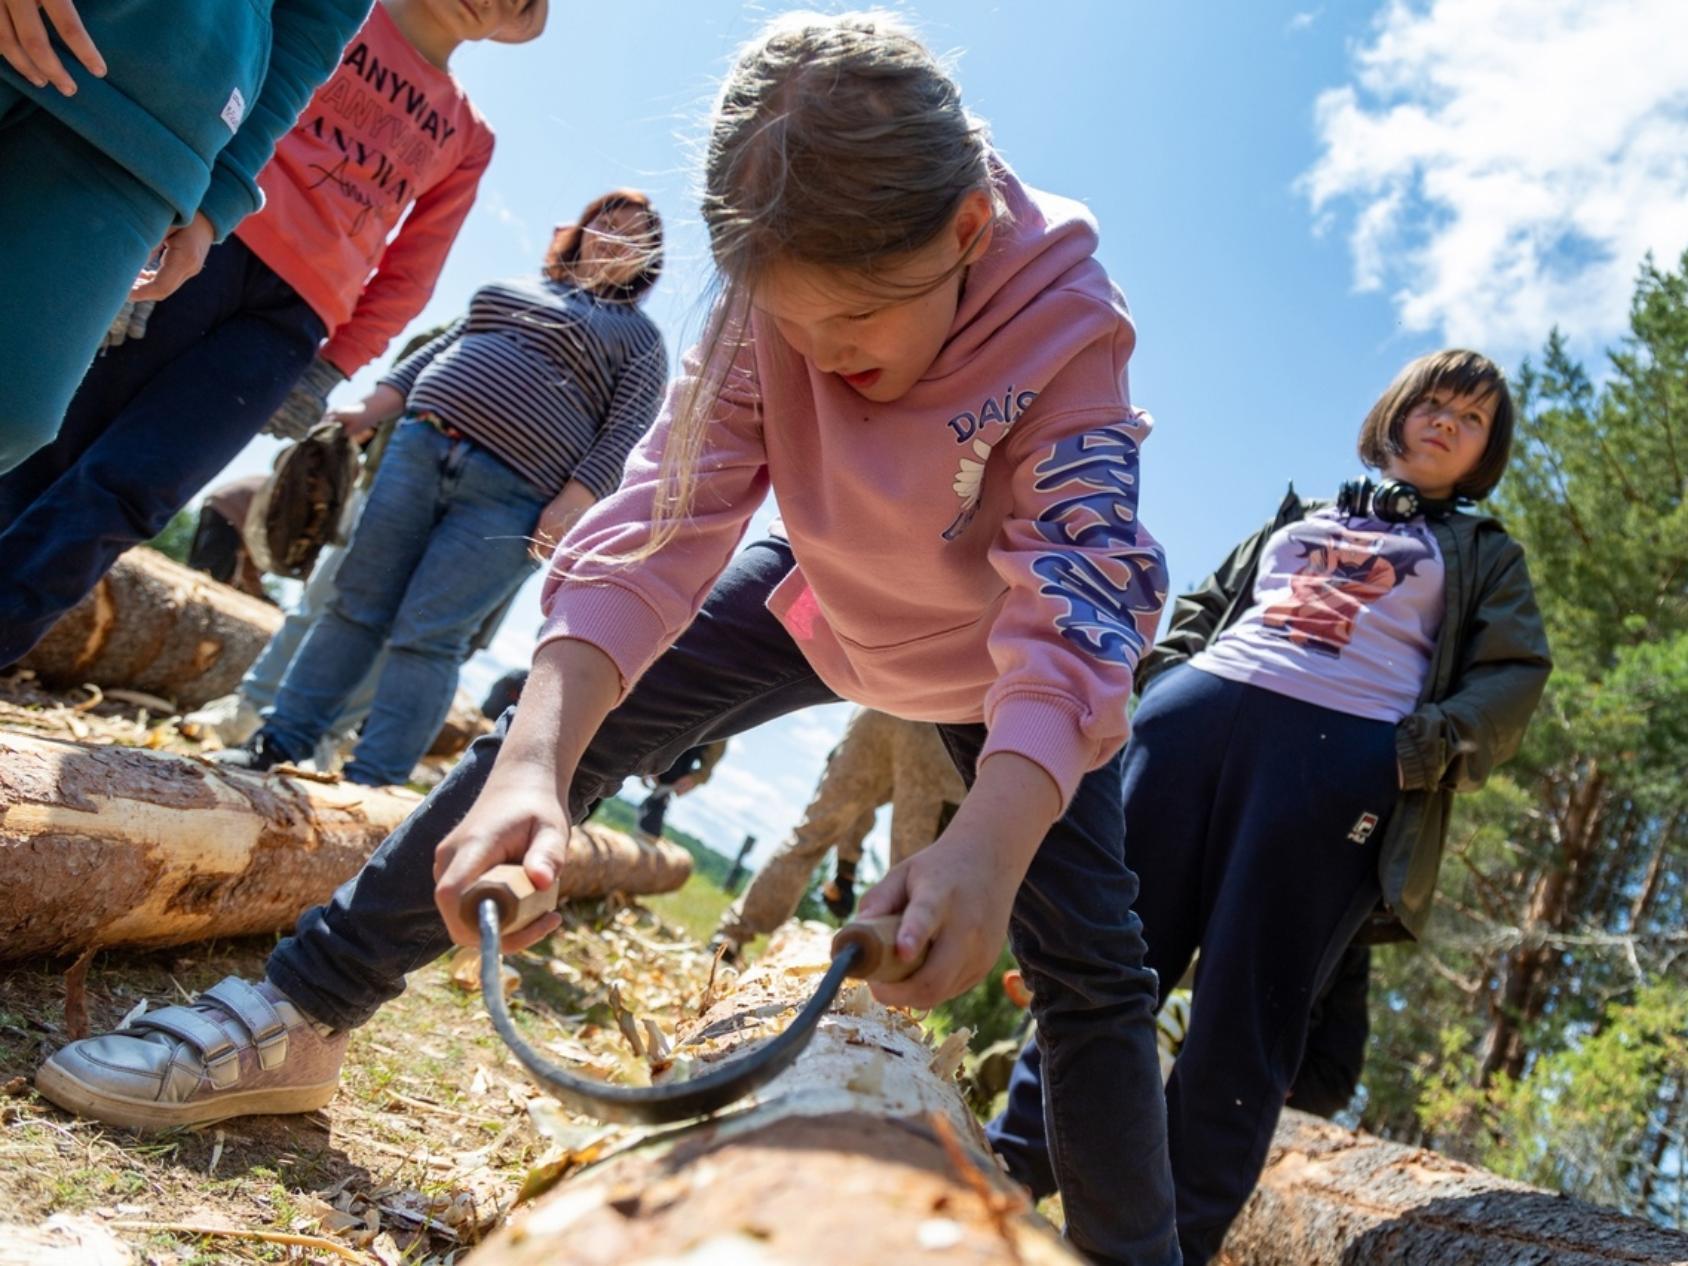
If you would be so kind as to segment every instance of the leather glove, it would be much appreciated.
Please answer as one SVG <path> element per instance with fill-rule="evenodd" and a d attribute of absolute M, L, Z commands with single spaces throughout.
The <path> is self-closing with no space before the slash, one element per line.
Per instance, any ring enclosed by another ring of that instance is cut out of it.
<path fill-rule="evenodd" d="M 129 340 L 137 340 L 145 336 L 149 318 L 158 301 L 125 301 L 101 343 L 101 351 L 118 346 Z"/>
<path fill-rule="evenodd" d="M 823 904 L 832 915 L 840 920 L 846 920 L 854 910 L 856 902 L 854 890 L 854 867 L 841 863 L 833 880 L 823 887 L 821 894 Z"/>
<path fill-rule="evenodd" d="M 321 421 L 328 408 L 327 397 L 332 390 L 346 380 L 346 376 L 330 362 L 318 357 L 311 363 L 282 404 L 261 429 L 262 433 L 289 440 L 300 440 Z"/>

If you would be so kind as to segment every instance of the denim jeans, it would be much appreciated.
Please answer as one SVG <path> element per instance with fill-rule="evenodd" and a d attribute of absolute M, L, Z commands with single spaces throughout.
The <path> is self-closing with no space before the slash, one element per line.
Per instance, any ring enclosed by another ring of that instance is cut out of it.
<path fill-rule="evenodd" d="M 154 310 L 144 337 L 127 341 L 93 360 L 70 403 L 57 439 L 0 478 L 0 668 L 22 658 L 63 614 L 89 593 L 123 551 L 154 536 L 241 450 L 280 405 L 314 355 L 325 328 L 303 299 L 235 238 L 212 249 L 203 270 Z"/>
<path fill-rule="evenodd" d="M 1014 903 L 1009 934 L 1030 983 L 1049 1070 L 1049 1136 L 1072 1241 L 1099 1262 L 1173 1266 L 1178 1262 L 1164 1114 L 1153 1028 L 1155 977 L 1145 968 L 1140 924 L 1131 909 L 1138 884 L 1123 862 L 1119 757 L 1084 778 L 1065 815 L 1046 835 Z M 789 545 L 769 539 L 742 551 L 718 582 L 690 627 L 635 685 L 588 746 L 570 790 L 569 814 L 577 823 L 629 776 L 661 774 L 690 747 L 735 735 L 783 714 L 836 699 L 764 603 L 793 565 Z M 269 960 L 269 978 L 315 1018 L 339 1026 L 357 1025 L 404 988 L 404 976 L 445 953 L 450 944 L 432 899 L 434 848 L 464 816 L 490 773 L 511 713 L 494 733 L 478 740 L 446 779 L 327 905 L 309 911 Z M 986 735 L 980 724 L 939 727 L 956 766 L 969 783 Z"/>
<path fill-rule="evenodd" d="M 1192 1022 L 1165 1091 L 1180 1240 L 1186 1264 L 1200 1266 L 1215 1257 L 1226 1231 L 1258 1180 L 1279 1115 L 1299 1069 L 1313 1003 L 1378 896 L 1377 855 L 1397 793 L 1394 725 L 1347 715 L 1181 665 L 1156 678 L 1142 699 L 1124 761 L 1126 856 L 1143 881 L 1140 912 L 1148 942 L 1147 962 L 1167 989 L 1177 985 L 1199 946 Z M 1047 1048 L 1027 1045 L 1011 1077 L 1007 1107 L 986 1132 L 1013 1175 L 1041 1195 L 1053 1189 L 1060 1171 L 1045 1131 L 1044 1087 L 1052 1089 Z"/>
<path fill-rule="evenodd" d="M 263 732 L 281 751 L 303 760 L 335 723 L 382 649 L 388 650 L 368 717 L 344 776 L 349 781 L 377 786 L 404 782 L 444 722 L 456 687 L 458 671 L 482 622 L 516 590 L 537 565 L 528 554 L 530 538 L 548 498 L 512 468 L 468 440 L 454 440 L 425 423 L 410 420 L 396 429 L 335 579 L 337 595 L 292 658 Z"/>
<path fill-rule="evenodd" d="M 337 577 L 347 549 L 340 545 L 329 545 L 320 552 L 293 608 L 287 612 L 282 623 L 242 679 L 237 692 L 257 711 L 267 716 L 272 710 L 286 673 L 309 632 L 332 605 L 337 589 Z M 384 646 L 346 702 L 317 749 L 316 759 L 323 768 L 344 739 L 356 732 L 366 719 L 372 707 L 380 675 L 388 655 Z M 356 492 L 359 512 L 364 493 Z"/>

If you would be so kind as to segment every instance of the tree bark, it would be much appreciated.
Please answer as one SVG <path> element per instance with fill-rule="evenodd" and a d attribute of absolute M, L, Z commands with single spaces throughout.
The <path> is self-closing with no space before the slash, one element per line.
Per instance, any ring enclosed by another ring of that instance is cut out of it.
<path fill-rule="evenodd" d="M 864 986 L 847 983 L 840 1003 L 824 1020 L 798 1062 L 744 1105 L 710 1121 L 653 1134 L 563 1181 L 474 1252 L 480 1266 L 526 1266 L 564 1261 L 580 1266 L 731 1262 L 738 1266 L 796 1263 L 1079 1263 L 995 1165 L 952 1080 L 911 1019 L 873 1003 Z M 828 942 L 810 925 L 786 930 L 736 988 L 684 1031 L 677 1053 L 712 1061 L 766 1036 L 787 1021 L 818 981 Z"/>
<path fill-rule="evenodd" d="M 304 910 L 326 899 L 420 801 L 411 792 L 234 772 L 194 759 L 113 746 L 98 747 L 0 732 L 0 960 L 71 953 L 115 945 L 153 947 L 220 937 L 287 931 Z M 609 891 L 650 892 L 677 889 L 690 874 L 690 857 L 672 843 L 649 849 L 615 832 L 593 827 L 578 835 L 563 881 L 569 896 L 600 896 Z"/>
<path fill-rule="evenodd" d="M 48 686 L 63 688 L 91 682 L 104 686 L 132 688 L 168 697 L 185 711 L 232 691 L 281 623 L 281 611 L 145 547 L 126 551 L 86 598 L 64 616 L 22 662 Z"/>
<path fill-rule="evenodd" d="M 1409 1148 L 1345 1130 L 1302 1113 L 1285 1111 L 1260 1186 L 1230 1231 L 1219 1260 L 1222 1266 L 1404 1266 L 1428 1262 L 1438 1266 L 1604 1266 L 1680 1266 L 1688 1261 L 1688 1235 L 1499 1177 L 1426 1150 Z"/>
<path fill-rule="evenodd" d="M 1526 936 L 1524 942 L 1504 955 L 1495 973 L 1496 985 L 1489 1004 L 1490 1021 L 1482 1042 L 1477 1078 L 1479 1086 L 1488 1087 L 1500 1072 L 1515 1079 L 1521 1076 L 1529 1055 L 1525 1033 L 1545 1004 L 1551 966 L 1558 953 L 1541 942 L 1545 935 L 1570 929 L 1580 878 L 1601 837 L 1607 803 L 1605 771 L 1592 760 L 1569 789 L 1559 832 L 1558 856 L 1536 877 L 1520 926 Z"/>

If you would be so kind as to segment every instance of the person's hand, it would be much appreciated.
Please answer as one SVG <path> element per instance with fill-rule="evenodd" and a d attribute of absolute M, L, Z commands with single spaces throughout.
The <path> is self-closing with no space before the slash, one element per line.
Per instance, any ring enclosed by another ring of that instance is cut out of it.
<path fill-rule="evenodd" d="M 479 946 L 479 928 L 463 922 L 459 909 L 463 891 L 494 866 L 505 863 L 520 863 L 536 887 L 547 887 L 555 881 L 568 844 L 569 826 L 551 770 L 518 762 L 497 765 L 465 818 L 437 845 L 434 862 L 435 900 L 454 943 Z M 561 925 L 560 914 L 549 913 L 503 938 L 503 951 L 511 954 L 543 939 Z"/>
<path fill-rule="evenodd" d="M 545 507 L 532 533 L 533 541 L 529 550 L 530 556 L 537 562 L 544 563 L 550 560 L 558 544 L 581 514 L 581 510 L 570 506 L 560 505 L 555 499 Z"/>
<path fill-rule="evenodd" d="M 351 441 L 360 443 L 372 435 L 379 426 L 403 413 L 406 399 L 396 388 L 388 384 L 379 384 L 358 404 L 328 410 L 321 415 L 321 421 L 339 424 Z M 322 393 L 325 403 L 327 394 L 338 383 L 332 382 L 326 385 Z M 319 356 L 317 364 L 330 364 Z M 338 381 L 344 381 L 337 368 Z"/>
<path fill-rule="evenodd" d="M 696 776 L 688 774 L 681 777 L 673 785 L 673 796 L 682 797 L 696 789 L 698 784 Z"/>
<path fill-rule="evenodd" d="M 201 271 L 215 238 L 215 229 L 203 212 L 198 212 L 189 224 L 172 230 L 161 245 L 162 257 L 157 266 L 144 269 L 129 293 L 131 301 L 159 301 L 167 298 Z"/>
<path fill-rule="evenodd" d="M 43 21 L 43 15 L 66 46 L 88 72 L 97 77 L 104 77 L 107 72 L 106 64 L 82 23 L 72 0 L 0 0 L 0 56 L 19 74 L 39 89 L 50 83 L 64 96 L 73 96 L 77 90 L 75 82 L 56 54 Z"/>
<path fill-rule="evenodd" d="M 881 1003 L 927 1009 L 958 995 L 983 981 L 994 966 L 1006 937 L 1012 902 L 1025 868 L 1013 859 L 1026 851 L 1012 842 L 982 835 L 966 839 L 952 826 L 931 846 L 896 866 L 864 896 L 859 906 L 862 919 L 901 912 L 895 952 L 904 962 L 918 957 L 923 948 L 930 946 L 924 966 L 901 983 L 872 982 L 872 994 Z"/>
<path fill-rule="evenodd" d="M 360 443 L 373 434 L 378 424 L 360 404 L 344 408 L 331 409 L 323 417 L 323 421 L 341 426 L 348 438 L 355 443 Z"/>

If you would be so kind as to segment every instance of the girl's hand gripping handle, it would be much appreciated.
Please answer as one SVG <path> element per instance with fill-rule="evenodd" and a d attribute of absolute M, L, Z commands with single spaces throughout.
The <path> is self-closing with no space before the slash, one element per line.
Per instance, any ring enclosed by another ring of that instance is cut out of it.
<path fill-rule="evenodd" d="M 547 888 L 537 888 L 521 865 L 503 864 L 490 869 L 465 890 L 460 901 L 459 916 L 470 927 L 478 926 L 480 905 L 489 898 L 497 904 L 500 929 L 506 934 L 518 931 L 543 915 L 555 910 L 559 900 L 559 886 L 555 881 Z"/>
<path fill-rule="evenodd" d="M 859 946 L 861 951 L 854 969 L 849 973 L 853 978 L 888 983 L 902 981 L 919 970 L 927 960 L 925 947 L 914 959 L 904 960 L 897 955 L 895 946 L 901 915 L 889 915 L 855 920 L 842 927 L 834 937 L 831 946 L 832 956 L 836 956 L 852 945 Z"/>

